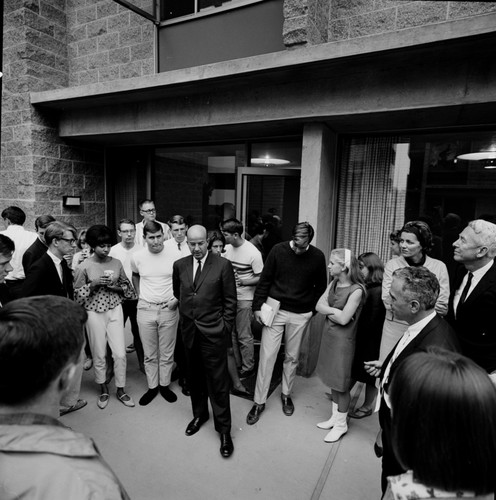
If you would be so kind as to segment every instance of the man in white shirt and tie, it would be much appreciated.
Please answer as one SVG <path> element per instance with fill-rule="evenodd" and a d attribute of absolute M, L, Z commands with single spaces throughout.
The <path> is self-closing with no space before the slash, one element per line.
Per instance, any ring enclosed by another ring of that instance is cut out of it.
<path fill-rule="evenodd" d="M 176 261 L 191 254 L 186 237 L 188 226 L 183 216 L 179 215 L 175 215 L 167 222 L 171 230 L 172 238 L 164 242 L 164 250 L 168 255 L 172 256 L 174 261 Z M 172 380 L 177 380 L 182 389 L 182 393 L 186 396 L 190 395 L 187 379 L 187 369 L 184 346 L 179 326 L 178 325 L 176 337 L 176 343 L 174 351 L 174 360 L 176 363 L 172 376 Z"/>
<path fill-rule="evenodd" d="M 449 303 L 448 321 L 452 324 L 458 336 L 463 354 L 470 358 L 486 370 L 489 374 L 496 372 L 496 323 L 494 313 L 496 306 L 496 266 L 494 260 L 496 253 L 496 224 L 480 219 L 469 222 L 468 226 L 461 232 L 458 239 L 453 243 L 454 251 L 454 260 L 463 265 L 455 278 L 453 290 Z"/>
<path fill-rule="evenodd" d="M 366 362 L 365 367 L 369 374 L 380 377 L 381 382 L 379 418 L 382 430 L 383 452 L 381 485 L 384 493 L 387 485 L 387 477 L 403 473 L 403 469 L 396 459 L 393 450 L 391 440 L 391 411 L 388 394 L 389 383 L 395 370 L 404 359 L 412 353 L 424 350 L 428 347 L 435 346 L 455 351 L 459 350 L 457 338 L 455 333 L 448 323 L 439 316 L 434 309 L 440 288 L 438 280 L 432 272 L 423 267 L 407 267 L 396 270 L 393 274 L 393 278 L 390 290 L 391 306 L 394 318 L 408 322 L 409 326 L 394 348 L 382 363 L 378 360 Z"/>
<path fill-rule="evenodd" d="M 143 218 L 142 222 L 137 223 L 136 226 L 135 242 L 138 246 L 145 247 L 147 244 L 146 239 L 144 235 L 144 224 L 150 221 L 157 222 L 162 228 L 164 235 L 164 240 L 168 240 L 171 238 L 171 234 L 169 226 L 165 223 L 157 221 L 156 218 L 157 212 L 154 201 L 149 199 L 145 199 L 139 203 L 140 214 Z"/>

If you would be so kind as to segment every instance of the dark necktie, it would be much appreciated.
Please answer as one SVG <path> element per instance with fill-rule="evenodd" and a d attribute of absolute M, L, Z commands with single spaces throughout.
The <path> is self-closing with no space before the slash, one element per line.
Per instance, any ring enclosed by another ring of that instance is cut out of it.
<path fill-rule="evenodd" d="M 69 268 L 66 260 L 62 258 L 61 262 L 62 272 L 62 284 L 68 298 L 73 299 L 73 291 L 72 276 L 72 272 Z"/>
<path fill-rule="evenodd" d="M 196 272 L 194 277 L 194 281 L 193 284 L 195 288 L 197 287 L 201 273 L 201 260 L 197 260 L 198 264 Z"/>
<path fill-rule="evenodd" d="M 178 245 L 178 250 L 181 251 L 181 244 L 180 243 L 176 244 Z"/>
<path fill-rule="evenodd" d="M 463 290 L 458 303 L 458 307 L 457 308 L 462 304 L 463 304 L 466 298 L 471 285 L 472 280 L 473 276 L 473 273 L 469 272 L 468 275 L 468 279 L 466 284 Z"/>

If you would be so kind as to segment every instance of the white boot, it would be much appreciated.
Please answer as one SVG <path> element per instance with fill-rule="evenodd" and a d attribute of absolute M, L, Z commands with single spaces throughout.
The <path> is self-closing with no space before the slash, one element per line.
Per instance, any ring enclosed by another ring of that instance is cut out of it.
<path fill-rule="evenodd" d="M 348 430 L 347 422 L 347 418 L 348 412 L 339 412 L 338 410 L 336 419 L 334 423 L 334 426 L 330 432 L 326 436 L 324 439 L 325 442 L 334 442 L 339 440 Z"/>
<path fill-rule="evenodd" d="M 338 407 L 337 403 L 332 402 L 332 414 L 330 418 L 326 421 L 318 423 L 317 422 L 317 427 L 322 429 L 326 429 L 326 430 L 330 429 L 335 425 L 338 411 Z"/>

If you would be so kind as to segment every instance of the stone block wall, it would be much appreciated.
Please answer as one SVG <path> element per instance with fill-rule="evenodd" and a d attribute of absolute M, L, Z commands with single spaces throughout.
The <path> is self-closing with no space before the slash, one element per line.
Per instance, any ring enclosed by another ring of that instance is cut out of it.
<path fill-rule="evenodd" d="M 153 74 L 155 70 L 155 27 L 152 22 L 110 0 L 67 0 L 67 20 L 69 67 L 69 86 L 75 86 L 138 77 Z"/>
<path fill-rule="evenodd" d="M 69 144 L 59 138 L 57 131 L 57 116 L 52 112 L 36 109 L 30 103 L 30 92 L 65 87 L 69 82 L 65 0 L 6 0 L 4 6 L 4 37 L 2 103 L 2 143 L 0 169 L 0 210 L 10 205 L 20 206 L 27 214 L 26 227 L 34 228 L 34 218 L 43 214 L 51 214 L 57 219 L 70 222 L 79 227 L 105 221 L 105 206 L 103 153 L 99 148 L 81 147 Z M 77 195 L 82 197 L 82 206 L 74 210 L 62 207 L 62 195 Z"/>
<path fill-rule="evenodd" d="M 452 22 L 457 20 L 496 12 L 496 2 L 423 1 L 387 0 L 284 0 L 284 26 L 283 31 L 284 43 L 289 47 L 308 44 L 312 45 L 329 42 L 346 40 L 433 24 Z"/>

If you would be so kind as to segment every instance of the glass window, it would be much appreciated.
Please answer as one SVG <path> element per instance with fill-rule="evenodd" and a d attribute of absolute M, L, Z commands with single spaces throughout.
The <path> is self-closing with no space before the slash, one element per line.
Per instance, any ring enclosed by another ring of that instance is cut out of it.
<path fill-rule="evenodd" d="M 244 144 L 234 144 L 230 145 L 219 145 L 155 148 L 152 188 L 155 195 L 154 199 L 158 212 L 169 217 L 175 214 L 183 215 L 187 220 L 189 224 L 202 224 L 209 229 L 217 229 L 220 222 L 227 218 L 236 216 L 235 211 L 235 196 L 236 168 L 246 164 L 246 148 Z"/>
<path fill-rule="evenodd" d="M 162 0 L 162 20 L 168 20 L 186 16 L 194 15 L 225 5 L 231 5 L 231 3 L 236 3 L 236 0 Z"/>
<path fill-rule="evenodd" d="M 406 137 L 383 136 L 379 137 L 345 137 L 341 142 L 341 148 L 337 221 L 337 247 L 348 247 L 358 254 L 367 251 L 376 252 L 385 262 L 391 257 L 389 247 L 389 233 L 402 227 L 406 221 L 421 219 L 429 224 L 434 235 L 435 245 L 430 256 L 443 260 L 450 267 L 453 255 L 452 244 L 468 221 L 477 218 L 486 218 L 496 222 L 496 132 L 468 132 L 410 136 Z M 486 154 L 467 158 L 463 154 L 486 152 Z"/>

